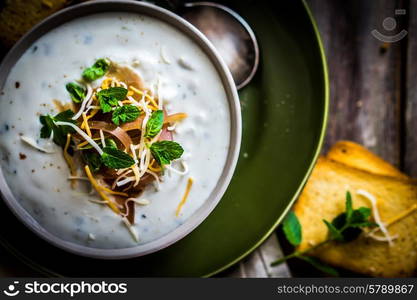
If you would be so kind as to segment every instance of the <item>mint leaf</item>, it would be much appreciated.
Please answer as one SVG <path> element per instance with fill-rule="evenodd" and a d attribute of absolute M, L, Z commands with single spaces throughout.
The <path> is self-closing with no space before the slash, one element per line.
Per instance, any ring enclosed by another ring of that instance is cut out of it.
<path fill-rule="evenodd" d="M 336 277 L 340 275 L 339 274 L 337 270 L 333 268 L 328 265 L 323 263 L 319 260 L 315 258 L 306 256 L 299 256 L 297 257 L 307 262 L 313 266 L 317 269 L 323 272 Z"/>
<path fill-rule="evenodd" d="M 101 156 L 96 152 L 83 151 L 82 154 L 82 156 L 85 162 L 89 167 L 92 172 L 95 173 L 99 171 L 102 165 L 102 163 Z"/>
<path fill-rule="evenodd" d="M 159 133 L 163 126 L 164 114 L 162 110 L 158 110 L 154 112 L 153 112 L 150 118 L 147 123 L 146 128 L 146 132 L 145 137 L 151 138 L 155 136 Z"/>
<path fill-rule="evenodd" d="M 41 127 L 40 136 L 42 138 L 50 138 L 53 129 L 55 125 L 53 121 L 53 118 L 49 115 L 41 115 L 39 119 L 41 124 L 44 125 Z"/>
<path fill-rule="evenodd" d="M 127 168 L 131 166 L 135 163 L 134 159 L 128 154 L 120 150 L 116 149 L 112 147 L 106 147 L 102 149 L 104 153 L 101 156 L 102 161 L 104 165 L 110 168 L 115 169 Z"/>
<path fill-rule="evenodd" d="M 140 110 L 135 106 L 131 105 L 124 105 L 126 106 L 117 107 L 113 112 L 112 116 L 112 120 L 114 124 L 118 125 L 121 123 L 130 122 L 136 120 L 140 114 Z"/>
<path fill-rule="evenodd" d="M 343 241 L 343 236 L 338 228 L 334 225 L 326 220 L 323 220 L 323 221 L 328 228 L 329 232 L 330 237 L 338 241 Z"/>
<path fill-rule="evenodd" d="M 297 246 L 301 243 L 302 239 L 302 235 L 301 226 L 297 217 L 293 211 L 290 211 L 286 217 L 283 222 L 283 230 L 287 239 L 293 246 Z"/>
<path fill-rule="evenodd" d="M 42 125 L 43 125 L 40 131 L 40 138 L 50 138 L 53 131 L 53 139 L 54 143 L 62 147 L 64 147 L 66 143 L 68 133 L 73 133 L 75 132 L 73 128 L 69 126 L 59 126 L 55 125 L 54 121 L 61 121 L 66 122 L 77 123 L 71 119 L 75 114 L 70 110 L 65 111 L 60 113 L 53 117 L 49 115 L 42 116 L 41 115 L 39 119 Z"/>
<path fill-rule="evenodd" d="M 114 140 L 110 138 L 106 138 L 105 141 L 106 146 L 109 147 L 116 148 L 117 150 L 117 145 L 115 141 Z M 84 146 L 80 148 L 77 149 L 81 150 L 86 150 L 91 149 L 94 147 L 89 143 Z M 95 142 L 102 147 L 102 145 L 101 140 L 99 140 Z"/>
<path fill-rule="evenodd" d="M 162 166 L 166 164 L 170 164 L 172 160 L 174 160 L 180 158 L 184 151 L 180 144 L 177 143 L 172 141 L 159 141 L 154 143 L 153 143 L 150 148 L 152 154 L 154 158 L 158 163 L 158 164 Z"/>
<path fill-rule="evenodd" d="M 55 121 L 70 122 L 75 124 L 77 122 L 74 120 L 72 120 L 73 115 L 74 117 L 74 112 L 71 110 L 69 109 L 67 110 L 59 113 L 53 118 Z M 66 125 L 65 127 L 67 127 Z"/>
<path fill-rule="evenodd" d="M 66 90 L 68 91 L 73 102 L 77 103 L 81 103 L 85 97 L 86 95 L 86 90 L 82 87 L 79 85 L 75 83 L 68 83 L 66 86 Z"/>
<path fill-rule="evenodd" d="M 118 101 L 124 100 L 126 98 L 128 91 L 127 89 L 120 87 L 110 87 L 112 88 L 101 90 L 101 91 L 97 93 L 97 95 L 101 108 L 102 109 L 104 113 L 112 111 L 112 107 L 118 105 Z"/>
<path fill-rule="evenodd" d="M 346 205 L 345 203 L 346 211 L 346 216 L 347 222 L 350 222 L 353 214 L 352 198 L 350 193 L 348 190 L 346 193 Z"/>
<path fill-rule="evenodd" d="M 330 237 L 335 240 L 341 242 L 348 242 L 353 240 L 357 238 L 362 232 L 361 228 L 366 227 L 372 227 L 378 225 L 368 220 L 371 215 L 371 210 L 366 207 L 361 207 L 357 209 L 353 209 L 352 202 L 352 198 L 349 190 L 346 194 L 346 207 L 345 211 L 334 218 L 330 224 L 327 220 L 323 220 L 328 228 Z"/>
<path fill-rule="evenodd" d="M 115 141 L 113 139 L 109 138 L 107 138 L 106 140 L 105 138 L 106 147 L 114 148 L 117 149 L 117 145 Z"/>
<path fill-rule="evenodd" d="M 84 70 L 82 74 L 83 79 L 89 82 L 93 81 L 105 75 L 108 71 L 110 67 L 110 63 L 108 60 L 104 59 L 98 59 L 92 66 Z"/>

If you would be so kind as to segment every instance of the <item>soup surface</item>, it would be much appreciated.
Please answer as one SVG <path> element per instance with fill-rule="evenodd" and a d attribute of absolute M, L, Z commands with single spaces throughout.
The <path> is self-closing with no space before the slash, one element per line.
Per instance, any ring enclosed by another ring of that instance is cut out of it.
<path fill-rule="evenodd" d="M 230 116 L 226 93 L 216 69 L 203 51 L 187 36 L 164 22 L 147 16 L 125 13 L 102 13 L 76 19 L 54 29 L 35 42 L 18 61 L 9 75 L 0 97 L 0 154 L 2 171 L 13 193 L 21 205 L 48 231 L 65 240 L 97 248 L 124 248 L 146 243 L 159 238 L 181 225 L 205 202 L 217 184 L 225 165 L 230 140 Z M 72 102 L 64 86 L 69 82 L 79 79 L 81 72 L 100 58 L 106 58 L 118 64 L 131 67 L 142 79 L 145 86 L 154 92 L 160 84 L 160 95 L 167 113 L 185 112 L 189 117 L 178 124 L 173 131 L 174 139 L 185 149 L 181 159 L 173 163 L 173 167 L 182 171 L 185 164 L 188 170 L 184 176 L 166 169 L 158 190 L 154 184 L 149 185 L 139 198 L 149 200 L 149 205 L 136 207 L 134 227 L 138 234 L 139 241 L 134 240 L 119 216 L 106 206 L 92 202 L 100 199 L 96 193 L 92 192 L 88 182 L 81 182 L 76 189 L 71 188 L 68 167 L 63 157 L 62 149 L 47 139 L 41 139 L 39 116 L 47 114 L 55 115 L 58 111 L 54 104 L 54 99 L 66 103 Z M 183 196 L 190 176 L 194 181 L 188 197 L 179 215 L 174 214 Z M 37 150 L 23 141 L 21 137 L 32 140 L 38 146 L 54 153 L 45 153 Z"/>

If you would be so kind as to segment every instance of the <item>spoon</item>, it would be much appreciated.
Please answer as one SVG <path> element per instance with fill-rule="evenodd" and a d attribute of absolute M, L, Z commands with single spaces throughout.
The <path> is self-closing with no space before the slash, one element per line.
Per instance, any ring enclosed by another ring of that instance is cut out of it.
<path fill-rule="evenodd" d="M 176 0 L 171 0 L 170 3 L 178 14 L 198 28 L 212 43 L 228 66 L 238 90 L 247 85 L 253 77 L 258 67 L 259 61 L 259 47 L 254 32 L 243 18 L 231 9 L 223 5 L 210 2 L 194 2 L 186 3 Z"/>

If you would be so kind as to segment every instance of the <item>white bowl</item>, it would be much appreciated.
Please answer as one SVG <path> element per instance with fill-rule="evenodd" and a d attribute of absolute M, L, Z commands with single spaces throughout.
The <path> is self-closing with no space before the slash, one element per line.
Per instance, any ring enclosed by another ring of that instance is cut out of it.
<path fill-rule="evenodd" d="M 167 247 L 187 235 L 201 223 L 212 211 L 218 203 L 225 192 L 234 172 L 238 157 L 241 139 L 241 124 L 240 105 L 236 88 L 228 68 L 207 38 L 192 25 L 180 17 L 165 9 L 146 3 L 134 1 L 106 0 L 102 1 L 93 1 L 71 7 L 63 10 L 46 19 L 35 27 L 20 40 L 10 51 L 4 59 L 0 67 L 0 87 L 3 87 L 11 69 L 27 49 L 39 38 L 52 29 L 71 20 L 87 15 L 102 12 L 128 12 L 151 16 L 169 24 L 181 31 L 192 39 L 206 54 L 216 68 L 224 86 L 229 104 L 231 125 L 230 140 L 230 147 L 228 152 L 227 161 L 220 180 L 204 204 L 189 218 L 181 225 L 161 238 L 145 244 L 128 248 L 114 249 L 102 249 L 85 246 L 64 240 L 52 234 L 42 227 L 17 201 L 7 184 L 1 169 L 0 172 L 0 190 L 3 198 L 10 210 L 31 230 L 50 243 L 72 253 L 93 258 L 108 259 L 119 259 L 130 258 L 145 255 Z"/>

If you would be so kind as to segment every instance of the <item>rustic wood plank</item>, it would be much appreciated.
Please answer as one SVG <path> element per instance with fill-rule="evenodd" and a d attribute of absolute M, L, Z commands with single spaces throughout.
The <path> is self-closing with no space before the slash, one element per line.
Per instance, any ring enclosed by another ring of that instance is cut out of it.
<path fill-rule="evenodd" d="M 240 263 L 219 275 L 219 277 L 228 277 L 251 278 L 257 278 L 272 277 L 276 278 L 291 277 L 291 274 L 286 263 L 276 267 L 271 267 L 270 263 L 283 256 L 283 253 L 277 239 L 276 235 L 272 234 L 259 248 L 246 258 L 240 262 Z"/>
<path fill-rule="evenodd" d="M 395 8 L 401 8 L 400 1 L 383 0 L 375 1 L 363 1 L 357 0 L 343 1 L 321 0 L 307 0 L 316 19 L 323 39 L 328 61 L 330 80 L 330 92 L 331 98 L 330 117 L 324 152 L 335 142 L 341 139 L 346 139 L 358 142 L 362 144 L 396 166 L 400 166 L 401 124 L 401 114 L 400 95 L 399 91 L 401 87 L 401 54 L 404 41 L 390 44 L 383 43 L 372 36 L 371 31 L 375 29 L 387 35 L 393 35 L 382 27 L 382 23 L 385 18 L 395 16 Z M 396 16 L 399 28 L 406 22 L 403 17 Z"/>
<path fill-rule="evenodd" d="M 407 60 L 406 62 L 407 70 L 406 85 L 407 91 L 405 107 L 405 125 L 404 160 L 404 171 L 411 176 L 416 177 L 417 175 L 417 95 L 417 39 L 415 38 L 417 33 L 417 1 L 411 1 L 409 10 L 408 11 L 409 15 L 408 42 Z"/>
<path fill-rule="evenodd" d="M 322 0 L 307 0 L 318 25 L 322 38 L 327 56 L 330 80 L 330 115 L 325 143 L 323 150 L 324 153 L 337 141 L 343 139 L 355 141 L 365 146 L 396 166 L 402 166 L 401 152 L 402 146 L 402 118 L 403 114 L 402 103 L 403 95 L 401 91 L 403 76 L 403 69 L 402 56 L 407 43 L 403 40 L 395 43 L 385 43 L 375 38 L 370 32 L 375 29 L 384 34 L 389 35 L 396 34 L 407 25 L 407 17 L 401 16 L 395 16 L 395 9 L 405 8 L 406 1 L 392 1 L 388 0 L 368 1 L 354 0 L 344 1 Z M 289 261 L 289 266 L 294 276 L 322 276 L 323 274 L 309 267 L 309 265 L 299 261 Z M 395 17 L 397 23 L 397 29 L 389 32 L 385 29 L 382 22 L 388 17 Z M 284 247 L 285 252 L 291 251 L 292 247 Z M 282 235 L 280 235 L 281 243 L 285 246 Z"/>

